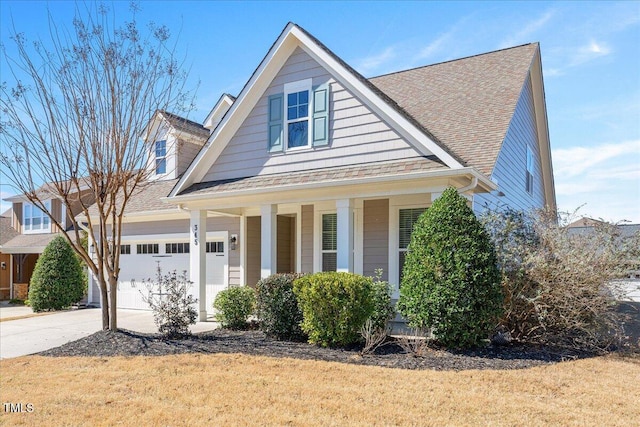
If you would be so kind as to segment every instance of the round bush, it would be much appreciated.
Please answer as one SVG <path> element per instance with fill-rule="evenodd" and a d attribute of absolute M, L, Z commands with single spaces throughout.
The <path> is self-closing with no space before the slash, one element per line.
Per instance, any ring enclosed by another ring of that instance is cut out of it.
<path fill-rule="evenodd" d="M 34 312 L 50 310 L 59 310 L 69 306 L 81 300 L 84 296 L 86 285 L 85 275 L 74 251 L 64 237 L 56 236 L 47 246 L 37 261 L 30 283 L 29 294 L 29 302 Z"/>
<path fill-rule="evenodd" d="M 500 284 L 500 274 L 496 264 L 495 250 L 486 231 L 467 204 L 467 200 L 458 194 L 455 188 L 448 188 L 418 220 L 413 231 L 404 267 L 397 310 L 409 321 L 409 325 L 416 328 L 431 329 L 436 339 L 446 346 L 459 348 L 477 345 L 488 336 L 495 326 L 502 308 L 502 294 Z"/>
<path fill-rule="evenodd" d="M 256 287 L 256 306 L 257 316 L 260 322 L 260 329 L 268 335 L 279 339 L 292 340 L 302 340 L 307 338 L 301 327 L 303 319 L 303 314 L 298 304 L 298 300 L 293 291 L 293 282 L 303 275 L 290 273 L 288 274 L 275 274 L 259 281 Z"/>
<path fill-rule="evenodd" d="M 346 345 L 357 342 L 360 338 L 360 329 L 373 311 L 372 279 L 355 274 L 340 272 L 325 272 L 301 277 L 294 281 L 294 292 L 297 297 L 303 313 L 302 330 L 309 335 L 309 342 L 325 346 L 335 346 Z"/>
<path fill-rule="evenodd" d="M 220 322 L 222 327 L 232 329 L 246 329 L 248 318 L 253 313 L 255 304 L 255 293 L 254 288 L 244 287 L 237 287 L 229 288 L 218 293 L 214 301 L 213 306 L 217 311 L 216 316 L 216 320 Z"/>

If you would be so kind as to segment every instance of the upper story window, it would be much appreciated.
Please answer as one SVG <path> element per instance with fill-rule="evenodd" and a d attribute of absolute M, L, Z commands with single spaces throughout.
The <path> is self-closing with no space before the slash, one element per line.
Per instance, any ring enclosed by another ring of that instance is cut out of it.
<path fill-rule="evenodd" d="M 155 141 L 155 171 L 156 175 L 166 174 L 166 140 Z"/>
<path fill-rule="evenodd" d="M 309 126 L 309 90 L 296 92 L 287 94 L 287 148 L 305 147 L 309 145 L 309 134 L 308 130 Z"/>
<path fill-rule="evenodd" d="M 36 206 L 30 203 L 23 203 L 23 232 L 26 233 L 51 232 L 51 227 L 50 218 L 46 213 Z M 44 206 L 47 211 L 51 212 L 51 200 L 44 201 Z"/>
<path fill-rule="evenodd" d="M 531 194 L 533 194 L 534 180 L 534 156 L 532 150 L 527 145 L 526 158 L 526 191 Z"/>
<path fill-rule="evenodd" d="M 268 101 L 268 139 L 270 152 L 284 152 L 307 148 L 325 146 L 329 144 L 329 83 L 313 87 L 312 78 L 300 81 L 284 84 L 284 92 L 269 96 Z"/>

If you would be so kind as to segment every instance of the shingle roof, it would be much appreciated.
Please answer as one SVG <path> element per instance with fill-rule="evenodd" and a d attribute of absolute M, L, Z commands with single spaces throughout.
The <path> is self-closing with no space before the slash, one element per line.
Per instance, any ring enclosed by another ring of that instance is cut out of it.
<path fill-rule="evenodd" d="M 303 171 L 264 175 L 235 179 L 213 181 L 194 184 L 179 195 L 196 195 L 213 194 L 254 189 L 261 189 L 270 188 L 279 189 L 295 184 L 332 182 L 373 177 L 395 176 L 425 171 L 430 171 L 449 168 L 434 156 L 430 157 L 422 157 L 399 161 L 371 163 L 351 166 L 325 168 L 308 171 Z"/>
<path fill-rule="evenodd" d="M 184 131 L 207 138 L 210 134 L 210 131 L 201 124 L 169 112 L 162 110 L 160 112 L 172 126 L 180 130 Z"/>
<path fill-rule="evenodd" d="M 491 174 L 534 56 L 539 45 L 535 43 L 395 73 L 368 79 L 393 100 L 455 154 L 487 176 Z"/>
<path fill-rule="evenodd" d="M 44 234 L 19 234 L 7 242 L 2 245 L 3 251 L 8 251 L 12 249 L 25 248 L 28 250 L 39 252 L 43 248 L 47 246 L 59 233 L 46 233 Z M 36 252 L 27 252 L 31 254 Z"/>
<path fill-rule="evenodd" d="M 170 210 L 175 210 L 175 206 L 168 205 L 159 199 L 166 197 L 179 179 L 173 179 L 171 180 L 166 180 L 148 181 L 133 194 L 127 203 L 125 214 L 128 214 L 151 211 Z M 94 217 L 98 212 L 95 203 L 89 210 L 89 214 Z"/>
<path fill-rule="evenodd" d="M 4 212 L 0 218 L 0 245 L 3 245 L 15 237 L 19 234 L 11 225 L 11 210 Z"/>

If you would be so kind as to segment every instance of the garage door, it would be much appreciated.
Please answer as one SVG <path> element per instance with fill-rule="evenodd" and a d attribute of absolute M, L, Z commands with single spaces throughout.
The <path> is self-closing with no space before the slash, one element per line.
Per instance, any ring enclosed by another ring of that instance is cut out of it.
<path fill-rule="evenodd" d="M 120 271 L 117 298 L 117 304 L 118 308 L 149 310 L 148 304 L 143 300 L 143 294 L 147 295 L 149 289 L 142 283 L 146 280 L 156 278 L 158 265 L 161 269 L 163 274 L 174 271 L 180 274 L 185 271 L 189 278 L 189 244 L 185 239 L 181 241 L 177 239 L 159 242 L 126 242 L 121 246 Z M 212 314 L 212 304 L 216 294 L 226 288 L 226 280 L 228 268 L 228 254 L 225 242 L 221 239 L 208 241 L 206 257 L 207 272 L 206 277 L 206 301 L 207 311 Z"/>

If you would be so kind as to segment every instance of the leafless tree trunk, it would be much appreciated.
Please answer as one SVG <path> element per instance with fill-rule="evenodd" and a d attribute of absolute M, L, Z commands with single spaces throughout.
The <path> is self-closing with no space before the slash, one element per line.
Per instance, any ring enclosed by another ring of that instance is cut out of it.
<path fill-rule="evenodd" d="M 186 76 L 175 56 L 175 45 L 170 45 L 168 28 L 149 25 L 149 33 L 139 31 L 136 19 L 136 6 L 132 6 L 131 20 L 118 27 L 113 15 L 105 7 L 80 3 L 71 30 L 60 28 L 49 18 L 49 39 L 30 42 L 14 29 L 11 46 L 2 46 L 1 61 L 3 81 L 0 91 L 1 120 L 0 125 L 0 163 L 7 178 L 26 201 L 46 212 L 51 219 L 52 229 L 61 231 L 97 280 L 101 289 L 103 329 L 117 330 L 116 295 L 119 271 L 121 233 L 124 213 L 130 198 L 142 189 L 150 172 L 144 167 L 149 148 L 144 142 L 156 139 L 148 125 L 156 110 L 184 111 L 190 108 L 188 95 L 183 91 Z M 48 211 L 45 201 L 59 199 L 68 211 L 67 228 L 63 227 L 61 218 Z M 81 238 L 84 231 L 94 238 L 93 251 L 83 247 Z"/>

